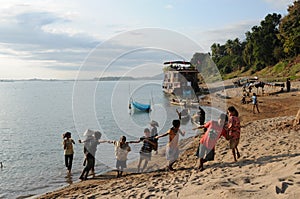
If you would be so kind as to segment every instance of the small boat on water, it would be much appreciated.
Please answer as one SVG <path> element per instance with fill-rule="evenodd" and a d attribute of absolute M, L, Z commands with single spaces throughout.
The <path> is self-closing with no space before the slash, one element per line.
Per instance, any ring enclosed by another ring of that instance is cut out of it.
<path fill-rule="evenodd" d="M 178 106 L 190 107 L 191 108 L 197 107 L 199 106 L 199 102 L 197 100 L 183 99 L 178 99 L 178 98 L 176 99 L 174 98 L 170 100 L 170 104 Z"/>
<path fill-rule="evenodd" d="M 144 104 L 136 101 L 131 98 L 129 104 L 129 109 L 131 110 L 133 107 L 135 111 L 136 110 L 143 112 L 150 112 L 151 110 L 151 104 Z"/>

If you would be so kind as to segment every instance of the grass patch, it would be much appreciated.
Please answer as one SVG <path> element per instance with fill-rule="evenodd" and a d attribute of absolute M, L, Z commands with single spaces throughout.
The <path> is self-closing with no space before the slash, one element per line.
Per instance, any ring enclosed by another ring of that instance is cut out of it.
<path fill-rule="evenodd" d="M 272 72 L 276 74 L 279 74 L 283 72 L 288 63 L 286 62 L 280 62 L 278 63 L 274 66 L 272 68 Z"/>

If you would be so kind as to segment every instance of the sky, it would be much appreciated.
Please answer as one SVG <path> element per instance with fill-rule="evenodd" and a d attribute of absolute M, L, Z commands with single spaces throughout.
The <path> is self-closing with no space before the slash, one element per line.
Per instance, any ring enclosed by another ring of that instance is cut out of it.
<path fill-rule="evenodd" d="M 292 4 L 292 0 L 222 0 L 216 1 L 192 0 L 68 0 L 2 0 L 0 10 L 0 79 L 30 79 L 34 78 L 49 79 L 81 79 L 108 76 L 149 76 L 161 73 L 163 61 L 178 60 L 190 61 L 194 53 L 199 52 L 206 53 L 210 51 L 210 46 L 214 43 L 224 44 L 228 39 L 239 38 L 242 42 L 245 38 L 245 33 L 262 21 L 267 14 L 277 13 L 283 16 L 287 14 L 287 7 Z"/>

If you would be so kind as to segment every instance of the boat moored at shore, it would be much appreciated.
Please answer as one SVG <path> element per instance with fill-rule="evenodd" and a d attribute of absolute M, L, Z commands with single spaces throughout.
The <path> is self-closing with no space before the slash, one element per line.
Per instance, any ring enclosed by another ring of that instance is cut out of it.
<path fill-rule="evenodd" d="M 165 93 L 174 95 L 181 98 L 195 98 L 195 94 L 199 92 L 200 91 L 198 83 L 198 71 L 190 62 L 182 61 L 170 61 L 168 62 L 164 62 L 164 78 L 162 88 Z"/>

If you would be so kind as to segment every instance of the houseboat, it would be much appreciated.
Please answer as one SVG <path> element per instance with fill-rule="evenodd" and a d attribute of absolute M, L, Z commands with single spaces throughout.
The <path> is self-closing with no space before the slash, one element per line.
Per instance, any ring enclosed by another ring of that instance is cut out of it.
<path fill-rule="evenodd" d="M 170 94 L 183 98 L 195 98 L 195 94 L 199 92 L 200 91 L 198 83 L 198 71 L 190 62 L 182 61 L 167 61 L 169 62 L 164 62 L 164 78 L 162 88 L 165 93 Z"/>

